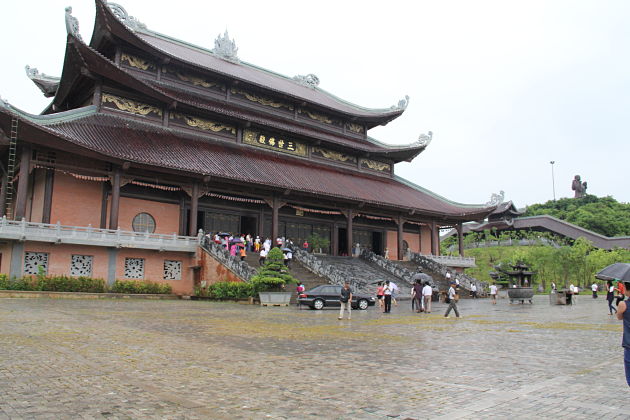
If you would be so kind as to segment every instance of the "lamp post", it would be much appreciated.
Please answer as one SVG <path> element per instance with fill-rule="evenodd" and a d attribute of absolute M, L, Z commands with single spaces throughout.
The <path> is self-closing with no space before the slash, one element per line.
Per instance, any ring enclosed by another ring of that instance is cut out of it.
<path fill-rule="evenodd" d="M 554 171 L 554 167 L 555 161 L 550 161 L 551 166 L 552 182 L 553 196 L 553 200 L 556 201 L 555 190 L 555 184 Z"/>

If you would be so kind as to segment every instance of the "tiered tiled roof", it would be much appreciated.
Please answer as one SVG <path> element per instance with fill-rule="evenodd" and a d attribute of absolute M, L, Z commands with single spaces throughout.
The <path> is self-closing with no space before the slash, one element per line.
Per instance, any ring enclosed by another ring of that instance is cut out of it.
<path fill-rule="evenodd" d="M 466 220 L 482 218 L 495 208 L 493 207 L 466 205 L 452 202 L 398 177 L 391 178 L 358 173 L 305 160 L 250 148 L 245 145 L 211 141 L 192 134 L 188 135 L 169 129 L 112 115 L 98 113 L 95 106 L 84 108 L 49 116 L 37 116 L 26 114 L 13 108 L 0 108 L 0 128 L 7 131 L 12 115 L 21 119 L 21 129 L 34 143 L 109 160 L 136 164 L 184 174 L 209 175 L 216 179 L 257 185 L 262 188 L 285 189 L 323 198 L 349 200 L 353 202 L 371 204 L 384 208 L 413 211 L 418 215 L 438 216 L 451 220 Z"/>

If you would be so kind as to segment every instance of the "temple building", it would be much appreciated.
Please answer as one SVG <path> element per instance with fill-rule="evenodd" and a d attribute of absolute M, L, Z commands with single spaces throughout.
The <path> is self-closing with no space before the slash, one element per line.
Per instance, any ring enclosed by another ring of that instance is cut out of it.
<path fill-rule="evenodd" d="M 381 254 L 387 249 L 390 259 L 402 259 L 406 250 L 439 255 L 439 229 L 449 227 L 460 229 L 463 222 L 485 219 L 496 206 L 457 204 L 395 175 L 395 163 L 414 160 L 430 144 L 431 132 L 412 144 L 393 147 L 368 136 L 369 129 L 391 122 L 404 112 L 409 98 L 383 109 L 369 109 L 344 101 L 320 88 L 318 77 L 312 74 L 286 77 L 239 60 L 235 43 L 226 34 L 218 37 L 211 51 L 152 31 L 117 4 L 96 0 L 96 16 L 91 42 L 84 42 L 70 7 L 66 9 L 67 44 L 61 78 L 54 78 L 27 66 L 27 74 L 52 102 L 40 115 L 31 115 L 0 100 L 0 145 L 2 149 L 2 175 L 0 236 L 1 272 L 16 276 L 41 272 L 99 277 L 109 280 L 135 278 L 169 282 L 176 293 L 190 293 L 199 271 L 198 231 L 242 233 L 274 238 L 284 236 L 299 244 L 314 233 L 330 240 L 329 255 L 350 255 L 355 243 Z"/>

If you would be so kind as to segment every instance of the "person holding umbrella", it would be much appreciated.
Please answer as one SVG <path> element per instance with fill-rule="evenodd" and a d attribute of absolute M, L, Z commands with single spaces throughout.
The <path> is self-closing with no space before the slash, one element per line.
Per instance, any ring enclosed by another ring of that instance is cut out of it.
<path fill-rule="evenodd" d="M 630 310 L 626 310 L 628 305 L 626 301 L 621 301 L 618 306 L 617 315 L 617 320 L 623 320 L 623 325 L 622 346 L 624 349 L 624 361 L 626 380 L 629 387 L 630 385 Z M 625 296 L 630 296 L 630 280 L 629 282 L 625 282 L 624 289 Z"/>

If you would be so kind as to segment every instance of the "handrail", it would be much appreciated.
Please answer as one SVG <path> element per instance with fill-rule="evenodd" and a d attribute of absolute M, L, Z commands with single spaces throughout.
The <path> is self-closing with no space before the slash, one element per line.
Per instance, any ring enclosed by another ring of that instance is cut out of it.
<path fill-rule="evenodd" d="M 409 260 L 417 264 L 423 268 L 445 277 L 447 272 L 450 272 L 449 267 L 441 263 L 421 254 L 410 252 L 409 255 Z M 459 286 L 467 290 L 471 290 L 471 284 L 475 284 L 480 294 L 486 289 L 487 284 L 463 273 L 453 272 L 451 280 L 454 281 L 459 281 Z"/>
<path fill-rule="evenodd" d="M 306 268 L 313 273 L 328 280 L 329 284 L 343 285 L 346 280 L 350 281 L 350 285 L 355 288 L 361 287 L 363 285 L 355 284 L 354 285 L 352 279 L 347 279 L 345 273 L 337 268 L 333 265 L 327 264 L 312 253 L 307 252 L 294 245 L 291 247 L 293 254 L 293 258 L 302 264 Z"/>
<path fill-rule="evenodd" d="M 366 249 L 362 249 L 359 257 L 370 263 L 372 263 L 396 277 L 405 282 L 412 288 L 414 282 L 413 278 L 416 273 L 411 271 L 404 267 L 373 252 Z M 431 287 L 436 286 L 435 281 L 429 281 Z"/>
<path fill-rule="evenodd" d="M 27 222 L 24 218 L 20 221 L 10 220 L 3 216 L 0 220 L 0 238 L 24 241 L 33 241 L 74 244 L 109 246 L 121 248 L 126 247 L 194 252 L 199 242 L 199 237 L 160 234 L 95 228 L 90 225 L 86 226 L 75 226 L 61 225 L 59 222 L 55 224 L 32 222 Z"/>
<path fill-rule="evenodd" d="M 247 262 L 239 260 L 240 258 L 233 256 L 222 246 L 216 243 L 203 234 L 203 231 L 200 230 L 199 236 L 200 240 L 200 247 L 207 252 L 220 263 L 238 277 L 244 281 L 249 282 L 252 276 L 256 274 L 256 270 L 250 266 Z"/>

